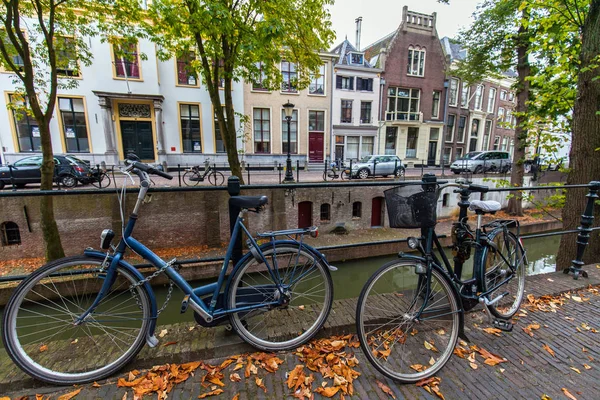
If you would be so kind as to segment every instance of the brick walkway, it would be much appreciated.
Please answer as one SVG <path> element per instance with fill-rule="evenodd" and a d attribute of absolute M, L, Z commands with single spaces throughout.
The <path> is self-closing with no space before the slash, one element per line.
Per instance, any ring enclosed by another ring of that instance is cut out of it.
<path fill-rule="evenodd" d="M 469 313 L 466 319 L 466 331 L 473 344 L 506 358 L 508 362 L 492 367 L 484 364 L 479 357 L 477 370 L 471 369 L 467 360 L 454 357 L 438 375 L 441 379 L 440 389 L 447 399 L 493 399 L 539 399 L 544 393 L 553 399 L 565 398 L 563 387 L 578 399 L 596 399 L 600 388 L 600 351 L 598 344 L 600 325 L 600 296 L 586 295 L 588 301 L 580 302 L 569 300 L 554 313 L 530 312 L 518 321 L 512 333 L 503 333 L 498 337 L 484 333 L 481 329 L 489 326 L 482 312 Z M 227 356 L 254 351 L 233 334 L 223 334 L 222 328 L 209 330 L 198 328 L 188 332 L 189 323 L 159 327 L 170 332 L 162 341 L 178 341 L 177 345 L 152 349 L 145 348 L 129 369 L 148 367 L 165 362 L 183 362 L 201 359 L 216 366 Z M 229 399 L 240 392 L 240 399 L 269 398 L 293 398 L 285 383 L 286 373 L 302 362 L 291 351 L 277 355 L 285 362 L 275 374 L 259 370 L 259 376 L 264 378 L 267 394 L 257 388 L 253 379 L 234 383 L 225 377 L 225 393 L 215 398 Z M 413 385 L 399 385 L 382 377 L 364 358 L 360 349 L 355 349 L 360 364 L 357 368 L 362 375 L 354 382 L 355 398 L 367 399 L 390 398 L 377 387 L 376 380 L 382 381 L 392 389 L 398 399 L 435 398 L 424 390 Z M 0 354 L 0 392 L 13 398 L 25 395 L 33 396 L 37 393 L 52 394 L 52 398 L 73 388 L 48 387 L 32 380 L 15 367 L 3 351 Z M 554 294 L 600 284 L 600 268 L 593 265 L 585 268 L 589 273 L 589 279 L 574 280 L 569 276 L 559 273 L 527 277 L 526 293 L 537 297 L 546 294 Z M 355 300 L 337 301 L 321 337 L 354 331 Z M 122 399 L 126 389 L 116 387 L 116 376 L 102 383 L 100 389 L 85 384 L 77 398 L 109 398 Z M 176 386 L 168 398 L 177 399 L 194 398 L 207 391 L 200 386 L 201 370 L 195 376 Z M 531 338 L 521 328 L 536 322 L 540 327 Z M 554 358 L 541 347 L 548 344 L 556 353 Z M 316 386 L 323 380 L 317 373 Z M 586 369 L 583 364 L 589 365 L 592 369 Z M 580 373 L 570 368 L 577 368 Z M 128 398 L 132 397 L 130 389 Z"/>

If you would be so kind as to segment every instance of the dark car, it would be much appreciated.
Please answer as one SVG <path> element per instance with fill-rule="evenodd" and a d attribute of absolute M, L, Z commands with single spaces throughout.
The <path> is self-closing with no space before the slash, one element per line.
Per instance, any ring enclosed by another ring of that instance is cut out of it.
<path fill-rule="evenodd" d="M 0 166 L 0 189 L 11 184 L 11 173 L 15 185 L 19 188 L 21 188 L 30 183 L 41 183 L 41 173 L 40 169 L 42 162 L 42 155 L 36 155 L 21 159 L 10 166 Z M 89 180 L 89 167 L 87 163 L 71 155 L 54 155 L 55 169 L 55 180 L 65 187 L 72 187 L 76 186 L 77 182 L 87 183 Z"/>

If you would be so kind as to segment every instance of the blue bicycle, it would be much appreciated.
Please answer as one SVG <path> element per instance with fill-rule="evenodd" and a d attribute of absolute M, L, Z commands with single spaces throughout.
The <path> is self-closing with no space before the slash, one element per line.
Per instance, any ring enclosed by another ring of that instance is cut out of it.
<path fill-rule="evenodd" d="M 267 203 L 267 197 L 234 196 L 228 201 L 241 209 L 217 282 L 194 288 L 178 273 L 176 260 L 164 261 L 132 236 L 140 208 L 150 185 L 149 173 L 169 179 L 173 177 L 134 159 L 127 159 L 124 173 L 138 175 L 140 182 L 139 194 L 128 223 L 124 223 L 125 184 L 119 195 L 123 235 L 116 246 L 111 244 L 115 234 L 110 230 L 103 230 L 101 237 L 101 251 L 86 249 L 83 256 L 67 257 L 47 264 L 27 277 L 14 291 L 4 311 L 2 337 L 8 354 L 23 371 L 40 380 L 58 385 L 69 385 L 102 379 L 118 371 L 135 357 L 146 343 L 153 348 L 159 341 L 154 335 L 158 315 L 164 306 L 159 309 L 149 281 L 163 272 L 170 280 L 168 302 L 174 284 L 184 293 L 181 312 L 191 308 L 198 323 L 207 327 L 229 323 L 243 340 L 263 351 L 277 351 L 295 348 L 312 338 L 323 325 L 331 309 L 333 294 L 330 266 L 320 252 L 303 242 L 304 235 L 317 236 L 317 227 L 262 233 L 257 236 L 265 243 L 259 245 L 242 222 L 247 211 L 259 212 Z M 148 261 L 158 270 L 145 277 L 123 258 L 127 247 Z M 234 243 L 242 231 L 247 235 L 249 251 L 233 268 L 231 273 L 226 277 Z"/>

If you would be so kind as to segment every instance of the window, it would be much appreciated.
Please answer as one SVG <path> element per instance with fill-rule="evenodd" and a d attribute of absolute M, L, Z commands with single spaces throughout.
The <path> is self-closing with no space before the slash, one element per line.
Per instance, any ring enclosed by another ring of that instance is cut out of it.
<path fill-rule="evenodd" d="M 80 75 L 78 66 L 76 42 L 74 38 L 70 37 L 56 36 L 55 41 L 57 75 L 65 77 L 79 77 Z"/>
<path fill-rule="evenodd" d="M 468 108 L 469 95 L 470 89 L 467 83 L 466 82 L 462 82 L 461 99 L 461 107 L 464 108 Z"/>
<path fill-rule="evenodd" d="M 58 103 L 60 112 L 61 124 L 65 141 L 67 152 L 82 152 L 86 153 L 90 151 L 89 146 L 85 111 L 83 98 L 68 98 L 58 97 Z"/>
<path fill-rule="evenodd" d="M 448 142 L 452 142 L 453 140 L 454 131 L 456 115 L 452 114 L 449 114 L 446 126 L 446 132 L 445 141 Z"/>
<path fill-rule="evenodd" d="M 298 119 L 298 110 L 293 110 L 292 117 L 290 123 L 290 153 L 294 154 L 298 154 L 297 145 Z M 288 136 L 287 121 L 285 118 L 285 114 L 284 110 L 281 110 L 282 122 L 283 131 L 282 134 L 282 152 L 287 154 L 288 150 L 288 142 L 287 144 Z"/>
<path fill-rule="evenodd" d="M 320 206 L 320 221 L 323 222 L 329 222 L 330 218 L 330 204 L 326 203 L 325 203 Z"/>
<path fill-rule="evenodd" d="M 484 91 L 484 86 L 480 84 L 480 85 L 477 86 L 475 94 L 475 110 L 482 110 Z"/>
<path fill-rule="evenodd" d="M 439 128 L 437 127 L 431 127 L 430 130 L 430 135 L 429 140 L 432 141 L 438 141 L 439 139 Z"/>
<path fill-rule="evenodd" d="M 297 80 L 297 75 L 296 64 L 288 61 L 281 61 L 282 83 L 282 87 L 280 91 L 290 93 L 296 93 L 298 92 L 296 84 Z"/>
<path fill-rule="evenodd" d="M 432 103 L 432 118 L 437 119 L 439 118 L 439 109 L 441 93 L 440 91 L 435 91 L 433 92 Z"/>
<path fill-rule="evenodd" d="M 178 56 L 176 60 L 177 66 L 177 84 L 185 86 L 198 86 L 198 82 L 197 75 L 191 68 L 190 64 L 195 60 L 195 56 L 194 52 L 188 52 L 184 54 L 179 56 Z"/>
<path fill-rule="evenodd" d="M 508 150 L 510 154 L 510 157 L 513 157 L 514 153 L 514 139 L 511 139 L 510 141 L 510 145 Z"/>
<path fill-rule="evenodd" d="M 200 106 L 197 104 L 180 104 L 179 108 L 180 118 L 180 125 L 183 148 L 183 152 L 186 153 L 196 152 L 201 153 L 202 151 L 200 122 Z"/>
<path fill-rule="evenodd" d="M 406 154 L 406 158 L 416 158 L 417 156 L 417 147 L 418 135 L 419 129 L 415 127 L 409 127 L 408 130 L 407 139 Z"/>
<path fill-rule="evenodd" d="M 41 151 L 41 143 L 40 130 L 38 124 L 34 118 L 26 113 L 25 108 L 28 108 L 27 100 L 19 96 L 13 95 L 9 95 L 9 101 L 17 108 L 12 110 L 13 119 L 18 141 L 19 152 L 34 152 Z"/>
<path fill-rule="evenodd" d="M 508 100 L 512 102 L 514 99 L 514 94 L 513 92 L 509 92 L 508 96 Z"/>
<path fill-rule="evenodd" d="M 361 101 L 361 111 L 360 122 L 363 124 L 367 124 L 371 123 L 371 112 L 372 102 L 367 102 Z"/>
<path fill-rule="evenodd" d="M 478 119 L 473 119 L 472 121 L 472 125 L 470 137 L 469 148 L 469 152 L 475 151 L 477 150 L 478 134 L 480 124 L 480 120 Z"/>
<path fill-rule="evenodd" d="M 1 241 L 3 246 L 20 245 L 21 243 L 20 233 L 18 225 L 16 223 L 9 221 L 3 222 L 0 226 Z"/>
<path fill-rule="evenodd" d="M 335 156 L 336 160 L 345 160 L 344 151 L 345 136 L 336 135 L 335 138 Z"/>
<path fill-rule="evenodd" d="M 136 42 L 124 42 L 120 43 L 116 43 L 112 45 L 114 62 L 114 75 L 119 78 L 140 79 L 140 74 L 139 59 Z"/>
<path fill-rule="evenodd" d="M 494 140 L 493 149 L 493 150 L 497 150 L 499 149 L 500 137 L 501 136 L 495 136 Z"/>
<path fill-rule="evenodd" d="M 419 109 L 420 97 L 420 93 L 419 89 L 409 89 L 390 87 L 388 89 L 388 107 L 386 115 L 386 120 L 418 121 L 420 116 Z"/>
<path fill-rule="evenodd" d="M 220 89 L 224 89 L 225 85 L 224 68 L 224 60 L 220 59 L 218 63 L 217 74 L 217 87 Z M 214 67 L 214 62 L 213 65 Z"/>
<path fill-rule="evenodd" d="M 502 151 L 507 151 L 508 147 L 508 142 L 509 138 L 508 136 L 504 136 L 502 140 Z"/>
<path fill-rule="evenodd" d="M 215 111 L 214 121 L 215 143 L 215 152 L 218 153 L 224 153 L 226 152 L 220 130 L 220 128 L 217 117 L 216 113 Z M 225 114 L 224 113 L 225 123 L 227 123 L 227 118 Z"/>
<path fill-rule="evenodd" d="M 509 110 L 507 110 L 505 116 L 504 121 L 509 124 L 511 123 L 512 119 L 512 112 L 509 108 Z M 508 128 L 506 125 L 505 128 Z"/>
<path fill-rule="evenodd" d="M 452 148 L 450 147 L 446 147 L 444 148 L 443 157 L 443 161 L 444 165 L 446 165 L 450 164 L 451 156 L 452 152 Z"/>
<path fill-rule="evenodd" d="M 258 70 L 258 76 L 257 80 L 253 82 L 252 86 L 252 90 L 263 91 L 267 91 L 268 89 L 265 81 L 266 77 L 263 64 L 262 62 L 258 62 L 255 64 Z"/>
<path fill-rule="evenodd" d="M 458 87 L 459 81 L 456 79 L 452 78 L 451 80 L 450 78 L 449 95 L 449 105 L 452 106 L 457 106 L 458 96 Z"/>
<path fill-rule="evenodd" d="M 505 101 L 507 98 L 507 91 L 505 90 L 501 90 L 500 95 L 500 99 Z"/>
<path fill-rule="evenodd" d="M 482 151 L 487 151 L 489 146 L 489 140 L 491 136 L 492 121 L 486 119 L 485 124 L 485 128 L 482 146 Z"/>
<path fill-rule="evenodd" d="M 324 127 L 325 112 L 323 111 L 315 111 L 309 110 L 309 131 L 312 132 L 324 132 L 325 128 Z"/>
<path fill-rule="evenodd" d="M 325 65 L 321 65 L 316 75 L 311 75 L 311 81 L 309 85 L 309 94 L 323 95 L 325 92 Z"/>
<path fill-rule="evenodd" d="M 504 118 L 505 110 L 503 107 L 499 107 L 498 110 L 498 122 L 503 122 Z"/>
<path fill-rule="evenodd" d="M 457 142 L 460 143 L 464 143 L 465 129 L 467 121 L 467 117 L 465 116 L 460 116 L 459 118 L 458 131 L 458 138 Z"/>
<path fill-rule="evenodd" d="M 347 157 L 350 159 L 354 159 L 356 160 L 360 158 L 359 156 L 360 138 L 359 136 L 348 136 L 347 139 Z"/>
<path fill-rule="evenodd" d="M 367 78 L 362 78 L 358 77 L 357 80 L 357 90 L 373 92 L 373 79 L 371 78 L 365 79 Z"/>
<path fill-rule="evenodd" d="M 0 35 L 2 36 L 2 40 L 5 45 L 7 51 L 9 55 L 10 59 L 18 71 L 22 71 L 22 67 L 24 66 L 24 62 L 21 56 L 17 52 L 15 48 L 10 40 L 7 36 L 6 29 L 0 27 Z M 5 72 L 11 71 L 11 68 L 3 62 L 0 66 L 0 71 Z M 26 35 L 26 31 L 21 32 Z"/>
<path fill-rule="evenodd" d="M 361 218 L 362 212 L 362 203 L 360 202 L 354 202 L 353 204 L 352 213 L 352 217 L 355 218 Z"/>
<path fill-rule="evenodd" d="M 341 100 L 341 117 L 340 122 L 343 123 L 352 123 L 352 100 Z"/>
<path fill-rule="evenodd" d="M 270 145 L 271 132 L 270 119 L 270 109 L 264 108 L 253 108 L 253 120 L 254 142 L 254 153 L 270 153 L 271 150 Z M 284 129 L 287 130 L 287 121 L 284 126 Z"/>
<path fill-rule="evenodd" d="M 495 88 L 490 88 L 488 98 L 487 112 L 490 113 L 494 113 L 495 100 L 497 89 Z"/>
<path fill-rule="evenodd" d="M 423 49 L 418 46 L 417 47 L 409 46 L 408 57 L 407 74 L 417 76 L 424 76 L 425 58 L 425 49 Z"/>
<path fill-rule="evenodd" d="M 385 154 L 388 155 L 395 155 L 396 153 L 396 148 L 397 134 L 398 128 L 396 127 L 386 127 L 386 131 Z"/>
<path fill-rule="evenodd" d="M 450 194 L 448 193 L 444 193 L 442 199 L 442 205 L 443 207 L 447 207 L 449 202 Z"/>
<path fill-rule="evenodd" d="M 463 155 L 463 149 L 464 151 L 463 147 L 457 147 L 456 150 L 456 158 L 458 159 L 462 157 Z"/>
<path fill-rule="evenodd" d="M 361 159 L 365 157 L 373 154 L 374 142 L 374 137 L 372 136 L 361 136 L 361 150 L 360 155 Z"/>
<path fill-rule="evenodd" d="M 349 77 L 337 75 L 336 78 L 336 89 L 354 90 L 354 77 Z"/>
<path fill-rule="evenodd" d="M 351 64 L 359 65 L 363 65 L 364 63 L 364 58 L 363 54 L 359 53 L 351 53 L 350 56 L 351 60 Z"/>

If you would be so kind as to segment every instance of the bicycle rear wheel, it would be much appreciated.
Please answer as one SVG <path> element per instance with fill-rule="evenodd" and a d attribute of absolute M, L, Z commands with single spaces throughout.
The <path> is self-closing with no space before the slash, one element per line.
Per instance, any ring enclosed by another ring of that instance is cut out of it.
<path fill-rule="evenodd" d="M 484 247 L 483 263 L 485 270 L 485 291 L 494 289 L 488 296 L 490 301 L 503 294 L 508 293 L 500 300 L 489 307 L 491 313 L 499 318 L 507 319 L 513 316 L 518 310 L 523 299 L 526 270 L 525 257 L 516 236 L 508 230 L 500 229 L 496 229 L 490 233 L 489 240 L 494 246 L 488 245 Z"/>
<path fill-rule="evenodd" d="M 106 277 L 102 272 L 102 260 L 81 256 L 63 258 L 44 266 L 32 274 L 16 288 L 4 312 L 2 336 L 7 353 L 21 369 L 35 378 L 52 384 L 69 385 L 99 380 L 115 373 L 137 355 L 144 345 L 150 322 L 150 302 L 148 294 L 142 286 L 130 290 L 130 286 L 139 280 L 127 270 L 119 266 L 117 270 L 117 279 L 104 298 L 82 323 L 75 325 L 76 319 L 92 305 Z"/>
<path fill-rule="evenodd" d="M 349 174 L 345 171 L 347 170 L 343 170 L 341 173 L 341 179 L 344 180 L 349 180 L 350 178 Z"/>
<path fill-rule="evenodd" d="M 327 265 L 323 264 L 310 250 L 297 244 L 276 242 L 275 245 L 270 244 L 261 248 L 270 267 L 278 272 L 283 294 L 278 289 L 277 281 L 270 275 L 264 262 L 251 257 L 237 270 L 232 279 L 228 294 L 228 305 L 229 309 L 275 302 L 279 304 L 259 308 L 252 311 L 235 313 L 230 316 L 232 325 L 243 339 L 262 351 L 277 351 L 293 349 L 311 339 L 323 325 L 330 311 L 333 299 L 333 285 Z"/>
<path fill-rule="evenodd" d="M 356 313 L 356 327 L 361 346 L 368 360 L 384 375 L 402 383 L 413 383 L 436 374 L 451 357 L 458 338 L 460 320 L 458 303 L 448 278 L 435 267 L 431 271 L 429 296 L 427 292 L 426 275 L 416 273 L 417 263 L 411 260 L 398 260 L 386 264 L 371 276 L 363 288 L 358 301 Z M 416 318 L 423 307 L 420 317 Z"/>
<path fill-rule="evenodd" d="M 183 181 L 186 186 L 197 186 L 202 179 L 201 176 L 198 172 L 191 170 L 192 171 L 187 171 L 183 176 Z"/>
<path fill-rule="evenodd" d="M 221 172 L 216 171 L 212 171 L 208 176 L 208 179 L 209 183 L 215 186 L 219 186 L 223 185 L 224 181 L 225 181 L 224 176 Z"/>
<path fill-rule="evenodd" d="M 105 173 L 101 173 L 98 177 L 98 178 L 92 180 L 91 183 L 94 187 L 101 188 L 105 188 L 110 186 L 111 182 L 111 180 L 109 176 Z"/>

